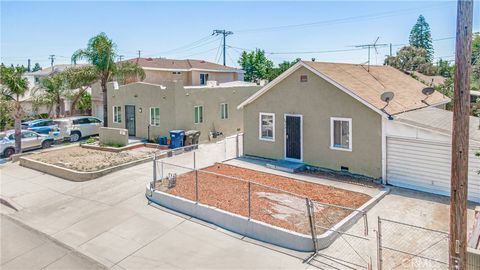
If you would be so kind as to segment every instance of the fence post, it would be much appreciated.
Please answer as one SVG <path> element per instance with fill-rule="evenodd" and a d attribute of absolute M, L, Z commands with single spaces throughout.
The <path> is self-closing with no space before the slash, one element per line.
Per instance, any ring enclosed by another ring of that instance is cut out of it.
<path fill-rule="evenodd" d="M 196 180 L 195 189 L 195 196 L 197 204 L 199 202 L 198 189 L 198 170 L 195 170 L 195 182 Z"/>
<path fill-rule="evenodd" d="M 238 159 L 239 155 L 239 135 L 237 132 L 236 137 L 236 156 Z"/>
<path fill-rule="evenodd" d="M 248 217 L 250 221 L 251 218 L 251 183 L 249 180 L 248 185 Z"/>
<path fill-rule="evenodd" d="M 319 251 L 318 250 L 317 243 L 316 230 L 315 225 L 314 210 L 312 206 L 312 203 L 309 198 L 306 198 L 306 203 L 308 216 L 311 229 L 311 234 L 313 242 L 315 252 Z"/>
<path fill-rule="evenodd" d="M 155 189 L 157 177 L 156 159 L 155 153 L 153 156 L 153 179 L 152 183 L 153 187 L 152 189 Z"/>
<path fill-rule="evenodd" d="M 368 222 L 367 213 L 365 212 L 363 212 L 364 220 L 364 236 L 368 236 L 369 231 Z"/>
<path fill-rule="evenodd" d="M 162 159 L 161 164 L 161 180 L 163 180 L 164 176 L 164 163 Z"/>
<path fill-rule="evenodd" d="M 196 153 L 197 152 L 193 151 L 193 168 L 196 169 Z"/>
<path fill-rule="evenodd" d="M 383 264 L 382 255 L 382 245 L 381 236 L 382 238 L 381 229 L 381 219 L 382 218 L 378 217 L 378 221 L 377 236 L 377 268 L 378 270 L 382 270 L 382 262 Z"/>

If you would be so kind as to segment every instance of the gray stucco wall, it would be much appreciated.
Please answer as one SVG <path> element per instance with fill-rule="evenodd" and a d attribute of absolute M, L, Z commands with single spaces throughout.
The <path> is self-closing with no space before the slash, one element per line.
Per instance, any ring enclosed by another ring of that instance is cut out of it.
<path fill-rule="evenodd" d="M 111 83 L 108 86 L 109 127 L 121 128 L 125 128 L 125 105 L 135 105 L 136 113 L 136 137 L 148 138 L 148 128 L 150 113 L 150 107 L 160 107 L 160 126 L 150 128 L 150 138 L 157 138 L 160 136 L 168 136 L 170 130 L 179 129 L 188 130 L 193 129 L 201 131 L 200 141 L 204 141 L 208 140 L 208 135 L 210 131 L 221 131 L 226 135 L 230 135 L 243 130 L 243 112 L 236 109 L 238 105 L 261 88 L 258 86 L 218 87 L 184 87 L 181 82 L 166 82 L 163 88 L 159 85 L 144 83 L 134 83 L 122 86 L 118 90 L 114 90 Z M 204 105 L 204 123 L 194 124 L 194 106 Z M 113 123 L 113 106 L 122 106 L 122 123 Z M 228 119 L 221 119 L 220 115 L 221 103 L 227 103 L 229 108 L 229 115 Z M 138 111 L 142 109 L 141 113 Z"/>
<path fill-rule="evenodd" d="M 351 172 L 377 178 L 381 178 L 381 157 L 382 153 L 381 116 L 377 113 L 305 68 L 301 67 L 252 103 L 244 107 L 245 130 L 244 139 L 244 154 L 276 159 L 284 159 L 284 113 L 303 115 L 303 141 L 304 163 L 320 167 L 338 170 L 343 166 L 348 167 Z M 352 118 L 352 152 L 330 149 L 330 117 L 339 117 Z M 275 142 L 259 140 L 259 112 L 275 113 Z M 300 75 L 308 75 L 308 82 L 300 82 Z"/>

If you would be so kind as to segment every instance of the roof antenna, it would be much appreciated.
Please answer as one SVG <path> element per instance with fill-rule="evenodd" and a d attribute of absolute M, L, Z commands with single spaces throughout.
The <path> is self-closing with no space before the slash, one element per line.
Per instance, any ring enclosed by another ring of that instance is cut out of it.
<path fill-rule="evenodd" d="M 367 48 L 368 50 L 368 56 L 367 67 L 367 71 L 369 71 L 370 61 L 370 49 L 373 48 L 375 49 L 375 53 L 378 54 L 377 46 L 378 47 L 383 47 L 389 45 L 387 44 L 377 44 L 379 38 L 378 36 L 374 43 L 358 45 L 355 45 L 355 47 L 360 48 Z"/>
<path fill-rule="evenodd" d="M 392 101 L 394 97 L 395 96 L 393 92 L 388 91 L 381 94 L 380 99 L 385 102 L 386 102 L 386 105 L 380 110 L 382 111 L 388 115 L 388 119 L 391 120 L 393 120 L 393 117 L 385 111 L 385 108 L 389 105 L 390 101 Z"/>
<path fill-rule="evenodd" d="M 430 87 L 426 87 L 422 89 L 422 93 L 426 96 L 425 99 L 421 100 L 421 102 L 429 106 L 430 104 L 429 105 L 426 101 L 430 95 L 432 95 L 434 92 L 435 91 L 433 87 L 429 86 Z M 432 82 L 433 84 L 433 79 Z"/>

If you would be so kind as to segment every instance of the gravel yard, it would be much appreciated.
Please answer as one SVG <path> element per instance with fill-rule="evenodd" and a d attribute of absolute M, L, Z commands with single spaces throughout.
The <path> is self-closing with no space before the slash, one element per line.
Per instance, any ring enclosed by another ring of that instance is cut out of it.
<path fill-rule="evenodd" d="M 96 171 L 114 166 L 149 157 L 154 153 L 158 153 L 162 150 L 152 148 L 142 147 L 116 153 L 112 152 L 98 150 L 86 149 L 79 146 L 77 147 L 72 147 L 54 151 L 49 151 L 29 156 L 28 158 L 42 162 L 82 172 L 89 172 Z"/>
<path fill-rule="evenodd" d="M 250 216 L 254 219 L 287 229 L 306 234 L 310 234 L 310 229 L 306 207 L 305 196 L 317 202 L 315 206 L 315 215 L 318 234 L 324 232 L 326 228 L 330 228 L 350 214 L 353 211 L 331 206 L 325 206 L 320 203 L 327 203 L 352 208 L 358 208 L 370 199 L 368 195 L 324 185 L 316 184 L 276 175 L 224 164 L 217 164 L 198 171 L 198 198 L 201 203 L 212 206 L 237 214 L 248 217 L 249 213 L 248 204 L 248 182 L 234 178 L 239 178 L 251 181 L 250 185 L 251 195 L 251 205 Z M 195 171 L 176 176 L 175 186 L 168 187 L 167 181 L 157 182 L 157 189 L 195 201 Z"/>

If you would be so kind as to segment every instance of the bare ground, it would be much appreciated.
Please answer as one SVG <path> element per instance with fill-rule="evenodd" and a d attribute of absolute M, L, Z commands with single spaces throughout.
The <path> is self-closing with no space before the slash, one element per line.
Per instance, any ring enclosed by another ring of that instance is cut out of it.
<path fill-rule="evenodd" d="M 137 160 L 146 158 L 150 156 L 154 153 L 158 153 L 163 150 L 143 147 L 124 151 L 117 153 L 98 150 L 87 149 L 80 147 L 71 147 L 60 150 L 41 153 L 29 156 L 29 158 L 46 163 L 66 168 L 84 172 L 90 172 L 99 170 L 126 163 Z"/>
<path fill-rule="evenodd" d="M 198 198 L 199 202 L 240 215 L 252 218 L 273 225 L 305 234 L 310 234 L 310 229 L 305 197 L 308 197 L 316 202 L 314 206 L 317 229 L 317 233 L 321 233 L 330 228 L 349 215 L 352 211 L 333 206 L 327 206 L 322 203 L 354 208 L 358 208 L 372 197 L 365 194 L 299 180 L 224 164 L 216 164 L 198 172 Z M 176 185 L 169 189 L 166 181 L 157 184 L 157 188 L 168 193 L 196 201 L 195 178 L 195 171 L 182 174 L 176 177 Z M 250 194 L 251 208 L 248 207 L 248 182 L 233 178 L 240 178 L 250 181 Z"/>

